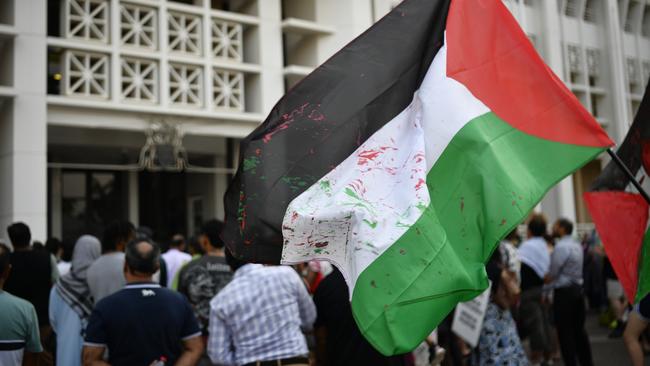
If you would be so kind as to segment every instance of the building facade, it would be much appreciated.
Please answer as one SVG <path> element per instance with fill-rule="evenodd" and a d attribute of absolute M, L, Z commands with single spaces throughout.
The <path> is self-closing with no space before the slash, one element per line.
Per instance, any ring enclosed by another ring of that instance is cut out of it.
<path fill-rule="evenodd" d="M 51 235 L 70 240 L 83 233 L 99 233 L 106 222 L 121 217 L 152 228 L 161 241 L 176 232 L 193 234 L 202 220 L 223 216 L 222 196 L 237 165 L 238 141 L 257 126 L 284 92 L 398 3 L 390 0 L 1 0 L 0 5 L 0 230 L 19 219 L 30 224 L 37 240 Z M 505 0 L 543 58 L 616 141 L 621 141 L 639 104 L 650 73 L 650 0 Z M 553 218 L 563 215 L 587 224 L 590 220 L 580 196 L 605 162 L 598 159 L 552 189 L 539 208 Z"/>

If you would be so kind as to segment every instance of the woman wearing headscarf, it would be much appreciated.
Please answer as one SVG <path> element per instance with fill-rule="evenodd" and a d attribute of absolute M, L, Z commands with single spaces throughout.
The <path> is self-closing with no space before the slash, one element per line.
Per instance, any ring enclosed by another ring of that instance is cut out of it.
<path fill-rule="evenodd" d="M 83 345 L 83 335 L 88 318 L 93 308 L 93 300 L 86 281 L 86 273 L 88 268 L 101 254 L 101 244 L 95 236 L 85 235 L 77 240 L 73 253 L 70 272 L 60 278 L 52 289 L 50 295 L 49 316 L 52 327 L 57 336 L 57 342 L 56 365 L 62 365 L 77 366 L 81 365 L 81 352 Z"/>

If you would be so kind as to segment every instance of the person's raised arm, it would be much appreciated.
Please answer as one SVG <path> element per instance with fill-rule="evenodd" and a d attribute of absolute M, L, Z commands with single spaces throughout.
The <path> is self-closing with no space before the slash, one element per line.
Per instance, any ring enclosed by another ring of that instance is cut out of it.
<path fill-rule="evenodd" d="M 103 357 L 106 347 L 102 346 L 84 345 L 82 353 L 82 362 L 83 366 L 111 366 L 103 360 Z"/>

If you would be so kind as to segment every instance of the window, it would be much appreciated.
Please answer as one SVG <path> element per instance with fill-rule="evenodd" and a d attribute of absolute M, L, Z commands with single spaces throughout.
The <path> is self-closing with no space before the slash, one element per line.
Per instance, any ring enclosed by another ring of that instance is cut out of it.
<path fill-rule="evenodd" d="M 642 35 L 645 37 L 650 38 L 650 6 L 646 6 L 645 9 L 642 22 Z"/>
<path fill-rule="evenodd" d="M 203 105 L 203 70 L 202 66 L 170 63 L 169 68 L 170 75 L 169 88 L 169 99 L 171 103 L 178 105 L 199 107 Z"/>
<path fill-rule="evenodd" d="M 636 22 L 639 18 L 641 10 L 641 4 L 634 1 L 630 1 L 626 18 L 624 26 L 624 30 L 629 33 L 633 33 L 637 31 L 636 26 L 637 26 Z"/>
<path fill-rule="evenodd" d="M 577 17 L 578 15 L 578 0 L 566 0 L 566 6 L 565 4 L 564 14 L 569 17 Z"/>
<path fill-rule="evenodd" d="M 597 0 L 585 0 L 585 8 L 583 18 L 584 21 L 588 22 L 595 23 L 597 19 L 598 10 L 597 6 L 600 5 Z"/>
<path fill-rule="evenodd" d="M 64 54 L 64 61 L 65 65 L 64 72 L 64 94 L 70 96 L 74 95 L 79 96 L 108 99 L 109 95 L 109 59 L 108 55 L 97 53 L 67 50 Z"/>
<path fill-rule="evenodd" d="M 64 0 L 65 12 L 65 38 L 71 38 L 82 39 L 88 41 L 98 41 L 104 43 L 108 43 L 109 17 L 109 8 L 110 2 L 107 0 Z"/>
<path fill-rule="evenodd" d="M 632 58 L 627 58 L 627 74 L 629 89 L 629 93 L 638 93 L 640 88 L 639 81 L 640 75 L 639 64 L 637 60 Z"/>
<path fill-rule="evenodd" d="M 596 49 L 587 49 L 586 52 L 587 70 L 588 68 L 589 85 L 593 87 L 598 86 L 600 79 L 600 60 L 601 56 L 600 50 Z"/>

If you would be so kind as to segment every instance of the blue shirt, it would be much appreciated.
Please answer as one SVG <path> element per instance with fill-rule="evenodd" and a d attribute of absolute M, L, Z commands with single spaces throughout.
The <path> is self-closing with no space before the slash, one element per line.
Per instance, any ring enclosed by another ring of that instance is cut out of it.
<path fill-rule="evenodd" d="M 315 306 L 298 274 L 289 266 L 265 266 L 257 264 L 247 264 L 236 271 L 231 282 L 219 292 L 210 304 L 209 338 L 207 351 L 213 363 L 227 365 L 241 365 L 257 361 L 274 360 L 306 355 L 308 351 L 305 338 L 300 330 L 311 330 L 316 317 Z"/>
<path fill-rule="evenodd" d="M 568 287 L 574 285 L 582 285 L 583 281 L 583 250 L 579 243 L 570 236 L 567 235 L 559 239 L 556 244 L 553 252 L 551 256 L 551 261 L 549 274 L 552 279 L 552 288 L 558 288 Z"/>
<path fill-rule="evenodd" d="M 109 363 L 114 366 L 121 365 L 147 365 L 164 357 L 169 365 L 173 365 L 182 353 L 182 341 L 202 335 L 191 307 L 182 295 L 152 283 L 130 283 L 118 292 L 103 299 L 97 304 L 91 315 L 86 331 L 85 345 L 108 347 Z"/>

